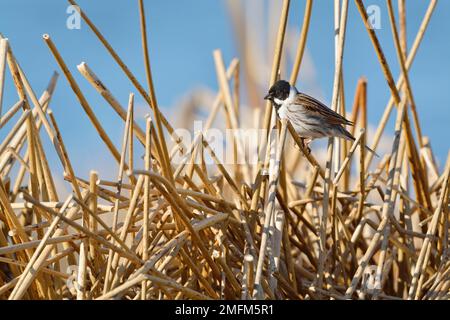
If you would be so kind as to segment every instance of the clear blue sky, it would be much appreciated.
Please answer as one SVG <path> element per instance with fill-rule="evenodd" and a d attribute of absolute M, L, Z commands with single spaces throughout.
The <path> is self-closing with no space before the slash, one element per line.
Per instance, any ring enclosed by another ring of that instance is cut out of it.
<path fill-rule="evenodd" d="M 121 103 L 125 106 L 130 91 L 136 92 L 124 75 L 83 21 L 80 30 L 68 30 L 66 26 L 68 2 L 61 0 L 2 0 L 2 9 L 0 13 L 0 32 L 8 38 L 16 56 L 38 96 L 45 87 L 53 71 L 59 69 L 42 38 L 42 34 L 49 33 L 96 113 L 118 147 L 123 126 L 122 122 L 77 71 L 76 65 L 84 60 L 97 73 Z M 166 114 L 176 111 L 168 107 L 192 89 L 202 85 L 217 90 L 217 83 L 212 55 L 212 51 L 217 48 L 222 49 L 226 62 L 238 54 L 225 1 L 198 0 L 145 1 L 146 5 L 151 60 L 158 99 Z M 410 73 L 411 80 L 424 134 L 429 136 L 440 163 L 444 162 L 449 149 L 450 97 L 450 44 L 448 37 L 450 30 L 450 1 L 440 0 Z M 86 177 L 89 169 L 94 168 L 106 175 L 106 164 L 114 165 L 62 74 L 51 105 L 59 123 L 78 175 Z M 388 99 L 389 91 L 354 2 L 350 1 L 348 29 L 345 51 L 344 70 L 347 101 L 350 106 L 358 77 L 365 75 L 368 79 L 369 123 L 377 124 Z M 123 0 L 80 0 L 79 3 L 142 83 L 145 83 L 140 37 L 137 1 Z M 327 101 L 331 100 L 334 65 L 333 14 L 332 1 L 315 1 L 307 47 L 316 68 L 318 83 Z M 382 29 L 376 31 L 396 79 L 399 72 L 385 1 L 364 1 L 365 5 L 376 4 L 382 8 Z M 429 2 L 410 0 L 407 5 L 409 45 L 411 44 Z M 304 1 L 296 1 L 292 2 L 289 26 L 299 29 L 304 9 Z M 8 75 L 3 110 L 7 109 L 18 99 Z M 50 155 L 53 166 L 57 163 L 55 155 Z M 301 79 L 297 85 L 302 89 Z M 89 163 L 83 160 L 92 157 Z M 392 132 L 392 121 L 388 130 Z"/>

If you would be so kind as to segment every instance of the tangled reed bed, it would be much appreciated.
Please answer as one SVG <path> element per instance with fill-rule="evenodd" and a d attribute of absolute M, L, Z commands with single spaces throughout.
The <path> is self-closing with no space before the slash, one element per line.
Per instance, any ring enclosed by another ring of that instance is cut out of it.
<path fill-rule="evenodd" d="M 1 127 L 13 119 L 15 123 L 0 145 L 0 298 L 5 299 L 361 299 L 448 299 L 450 286 L 449 233 L 449 188 L 450 160 L 441 168 L 436 164 L 428 138 L 422 134 L 408 72 L 424 35 L 437 1 L 431 0 L 411 49 L 407 52 L 404 1 L 399 1 L 400 27 L 398 31 L 391 0 L 386 2 L 402 75 L 395 82 L 375 31 L 370 28 L 363 1 L 355 1 L 384 73 L 391 95 L 372 141 L 366 139 L 366 78 L 358 82 L 350 119 L 361 128 L 354 143 L 329 140 L 325 166 L 304 150 L 301 142 L 289 123 L 276 120 L 269 101 L 265 107 L 258 101 L 257 123 L 264 133 L 260 138 L 257 165 L 224 164 L 204 136 L 222 110 L 228 129 L 243 128 L 239 86 L 242 74 L 238 59 L 233 59 L 226 70 L 220 50 L 213 54 L 220 90 L 217 94 L 203 132 L 198 133 L 190 145 L 177 136 L 169 121 L 159 109 L 153 85 L 148 52 L 143 0 L 139 5 L 147 89 L 140 83 L 83 10 L 83 19 L 151 108 L 145 127 L 140 127 L 134 118 L 134 94 L 130 94 L 127 109 L 122 106 L 86 63 L 79 64 L 77 69 L 124 121 L 123 137 L 120 148 L 113 143 L 76 82 L 50 36 L 45 34 L 43 39 L 101 139 L 118 165 L 117 181 L 106 181 L 93 170 L 89 177 L 77 177 L 57 121 L 50 107 L 58 76 L 56 72 L 41 97 L 37 97 L 13 53 L 11 44 L 3 36 L 0 45 L 0 103 L 3 95 L 5 69 L 11 73 L 20 100 L 1 117 Z M 336 64 L 331 108 L 345 115 L 342 69 L 349 0 L 336 1 Z M 277 33 L 269 86 L 279 77 L 290 3 L 284 0 Z M 313 0 L 307 0 L 290 83 L 296 83 L 308 35 Z M 49 152 L 56 152 L 73 194 L 64 199 L 60 198 L 47 160 Z M 358 146 L 368 144 L 376 151 L 391 114 L 396 118 L 391 152 L 375 157 Z M 146 150 L 143 161 L 133 158 L 134 139 Z M 233 141 L 235 156 L 244 149 L 242 138 L 236 134 Z M 229 2 L 237 27 L 243 22 L 235 3 Z M 53 150 L 44 150 L 41 140 L 45 134 L 51 139 Z M 247 86 L 250 99 L 258 96 L 250 82 Z M 205 158 L 213 159 L 214 165 L 206 166 Z M 182 157 L 180 163 L 172 161 L 177 155 Z"/>

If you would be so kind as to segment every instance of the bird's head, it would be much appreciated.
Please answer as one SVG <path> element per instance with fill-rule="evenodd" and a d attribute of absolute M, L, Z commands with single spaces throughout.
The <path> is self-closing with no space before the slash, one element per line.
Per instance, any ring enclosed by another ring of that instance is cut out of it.
<path fill-rule="evenodd" d="M 284 80 L 279 80 L 270 88 L 268 93 L 264 98 L 265 100 L 269 100 L 273 102 L 276 106 L 280 106 L 289 96 L 291 88 L 290 83 Z"/>

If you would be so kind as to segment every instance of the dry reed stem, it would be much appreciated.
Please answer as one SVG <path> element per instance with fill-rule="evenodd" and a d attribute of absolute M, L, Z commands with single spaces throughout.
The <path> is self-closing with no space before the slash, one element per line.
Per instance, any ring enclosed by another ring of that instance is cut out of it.
<path fill-rule="evenodd" d="M 45 111 L 47 107 L 54 90 L 58 76 L 58 73 L 53 73 L 52 77 L 47 88 L 42 95 L 39 100 L 39 105 L 43 105 L 43 111 Z M 25 128 L 27 127 L 23 126 L 18 133 L 12 140 L 10 146 L 12 148 L 18 153 L 24 144 L 25 136 Z M 0 167 L 4 175 L 8 175 L 14 163 L 11 159 L 9 155 L 1 156 Z M 16 182 L 17 182 L 14 188 L 14 195 L 16 195 L 24 174 L 25 168 L 21 166 Z M 39 131 L 42 124 L 41 119 L 36 119 L 36 126 Z M 37 106 L 33 108 L 32 112 L 34 115 L 37 114 Z M 25 101 L 23 101 L 22 107 L 25 111 Z M 27 153 L 24 158 L 26 160 L 29 158 Z"/>
<path fill-rule="evenodd" d="M 162 153 L 160 157 L 162 160 L 163 168 L 167 178 L 171 181 L 172 179 L 172 172 L 171 167 L 169 163 L 169 157 L 166 143 L 163 131 L 160 112 L 158 107 L 154 88 L 153 83 L 149 57 L 148 50 L 147 36 L 144 7 L 143 0 L 139 0 L 139 7 L 142 45 L 143 47 L 144 61 L 145 67 L 147 80 L 149 89 L 150 105 L 153 110 L 156 121 L 156 126 L 159 137 L 160 137 Z"/>
<path fill-rule="evenodd" d="M 277 79 L 281 60 L 283 47 L 290 4 L 290 0 L 283 0 L 283 3 L 280 18 L 272 65 L 269 87 L 273 85 Z M 268 166 L 269 163 L 263 162 L 263 152 L 266 151 L 267 147 L 269 133 L 271 129 L 272 109 L 272 103 L 267 100 L 265 106 L 263 125 L 264 132 L 261 137 L 258 159 L 258 163 L 256 176 L 258 177 L 262 174 L 262 170 Z M 251 210 L 255 212 L 261 189 L 264 194 L 265 191 L 264 186 L 265 184 L 261 179 L 253 190 L 253 194 L 251 206 Z M 267 162 L 267 157 L 265 159 Z"/>
<path fill-rule="evenodd" d="M 322 214 L 320 218 L 320 239 L 319 243 L 320 247 L 319 254 L 319 266 L 316 285 L 317 287 L 322 288 L 323 274 L 326 251 L 326 234 L 328 218 L 329 198 L 329 188 L 332 177 L 331 164 L 332 166 L 331 160 L 333 153 L 333 140 L 331 137 L 328 142 L 327 155 L 327 160 L 324 179 L 324 195 L 322 209 Z M 333 87 L 333 92 L 331 109 L 337 112 L 340 89 L 342 66 L 343 59 L 347 17 L 348 9 L 348 0 L 343 0 L 341 12 L 339 19 L 339 28 L 336 33 L 336 50 L 335 54 L 336 60 Z M 339 9 L 339 5 L 335 5 L 335 10 Z"/>
<path fill-rule="evenodd" d="M 259 252 L 259 254 L 255 276 L 255 281 L 253 285 L 254 290 L 253 295 L 256 299 L 262 299 L 263 295 L 261 283 L 262 281 L 262 274 L 268 237 L 269 237 L 269 228 L 275 208 L 276 190 L 278 182 L 280 170 L 280 163 L 284 148 L 287 129 L 287 120 L 282 120 L 282 127 L 277 143 L 275 162 L 269 180 L 268 200 L 266 209 L 265 210 L 265 216 L 263 230 Z M 270 278 L 272 276 L 274 271 L 269 271 Z"/>
<path fill-rule="evenodd" d="M 221 52 L 220 50 L 215 50 L 213 53 L 219 83 L 223 97 L 225 108 L 230 119 L 236 143 L 237 143 L 238 151 L 241 157 L 245 155 L 245 151 L 242 142 L 241 138 L 238 134 L 238 130 L 239 126 L 235 108 L 232 99 L 229 86 L 227 79 L 226 72 Z M 246 165 L 244 165 L 244 177 L 245 181 L 250 182 L 250 175 L 248 166 L 246 161 Z"/>
<path fill-rule="evenodd" d="M 437 0 L 430 0 L 430 2 L 415 38 L 415 39 L 406 60 L 406 69 L 409 70 L 411 66 L 422 40 L 431 18 L 437 3 Z M 391 97 L 386 107 L 382 117 L 375 133 L 371 147 L 372 150 L 376 150 L 382 134 L 387 124 L 388 119 L 394 105 L 394 97 Z M 402 73 L 396 83 L 397 88 L 400 88 L 404 82 L 404 78 Z M 366 167 L 370 167 L 369 166 L 373 158 L 373 154 L 368 154 L 366 162 Z"/>
<path fill-rule="evenodd" d="M 427 235 L 422 246 L 417 262 L 414 269 L 413 276 L 410 289 L 408 295 L 408 299 L 418 299 L 421 294 L 421 288 L 420 284 L 423 279 L 423 273 L 428 261 L 430 253 L 430 239 L 436 232 L 439 219 L 443 206 L 447 206 L 448 200 L 448 192 L 450 172 L 450 152 L 447 158 L 447 163 L 445 168 L 444 177 L 442 184 L 441 193 L 439 201 L 428 228 Z"/>
<path fill-rule="evenodd" d="M 108 89 L 105 85 L 98 77 L 89 67 L 84 61 L 77 66 L 77 68 L 79 71 L 94 88 L 108 103 L 121 118 L 126 121 L 127 112 L 120 104 Z M 134 133 L 138 139 L 142 144 L 145 144 L 145 134 L 143 130 L 139 126 L 136 122 L 133 126 Z"/>
<path fill-rule="evenodd" d="M 431 207 L 429 196 L 427 191 L 425 177 L 421 168 L 416 148 L 410 127 L 408 115 L 407 113 L 404 120 L 405 131 L 407 136 L 409 157 L 413 173 L 413 178 L 416 193 L 419 198 L 424 197 L 428 207 Z M 394 82 L 390 69 L 380 45 L 379 41 L 373 28 L 370 28 L 368 21 L 368 17 L 363 5 L 362 0 L 355 0 L 359 11 L 374 47 L 379 61 L 391 92 L 395 105 L 399 106 L 400 100 L 400 96 L 397 88 Z"/>
<path fill-rule="evenodd" d="M 16 114 L 19 109 L 23 108 L 24 101 L 22 100 L 21 100 L 16 103 L 1 117 L 0 122 L 0 129 Z"/>
<path fill-rule="evenodd" d="M 305 6 L 303 21 L 299 41 L 297 47 L 296 55 L 294 61 L 295 61 L 293 65 L 289 82 L 294 85 L 296 83 L 301 65 L 306 44 L 307 37 L 309 29 L 311 14 L 312 10 L 313 0 L 307 0 Z"/>
<path fill-rule="evenodd" d="M 25 277 L 32 268 L 37 272 L 40 269 L 33 266 L 38 259 L 41 254 L 43 249 L 47 244 L 48 241 L 54 232 L 60 220 L 58 216 L 52 222 L 46 233 L 39 243 L 39 244 L 33 254 L 33 257 L 29 261 L 24 270 L 22 274 L 18 280 L 10 296 L 10 299 L 14 299 L 15 296 L 22 296 L 24 292 L 24 285 L 23 285 Z M 61 213 L 65 211 L 72 199 L 70 195 L 64 203 L 61 209 Z"/>
<path fill-rule="evenodd" d="M 365 128 L 361 128 L 359 133 L 352 145 L 346 157 L 342 163 L 341 166 L 337 172 L 332 183 L 334 185 L 338 184 L 339 181 L 346 168 L 349 163 L 352 156 L 358 145 L 360 145 L 361 149 L 364 149 L 364 145 L 365 145 L 362 141 L 363 136 L 365 132 Z"/>
<path fill-rule="evenodd" d="M 45 34 L 43 38 L 52 53 L 70 85 L 81 105 L 88 116 L 94 127 L 97 131 L 100 137 L 106 145 L 108 149 L 114 157 L 117 162 L 121 158 L 119 153 L 98 120 L 76 82 L 64 61 L 58 51 L 54 44 L 49 35 Z"/>
<path fill-rule="evenodd" d="M 379 240 L 389 220 L 389 216 L 393 209 L 393 201 L 395 198 L 395 192 L 392 192 L 392 188 L 394 184 L 395 167 L 396 165 L 400 140 L 402 124 L 406 111 L 405 101 L 403 100 L 401 105 L 399 107 L 395 128 L 395 136 L 391 154 L 392 154 L 389 164 L 389 176 L 387 186 L 387 190 L 384 201 L 383 206 L 382 219 L 370 243 L 370 244 L 361 260 L 360 259 L 358 268 L 354 275 L 350 286 L 346 291 L 346 298 L 350 298 L 354 292 L 370 259 L 372 258 Z"/>
<path fill-rule="evenodd" d="M 5 75 L 6 63 L 6 59 L 8 48 L 8 39 L 1 39 L 0 42 L 0 117 L 2 114 L 2 109 L 3 101 L 4 89 Z"/>
<path fill-rule="evenodd" d="M 183 143 L 179 137 L 175 133 L 173 128 L 168 121 L 164 116 L 159 110 L 156 105 L 156 101 L 147 93 L 129 69 L 112 47 L 103 36 L 98 29 L 93 23 L 87 16 L 81 8 L 76 2 L 72 0 L 67 1 L 72 5 L 77 6 L 82 18 L 91 29 L 113 58 L 126 75 L 149 105 L 154 111 L 156 116 L 160 117 L 162 123 L 167 129 L 172 138 L 177 144 L 181 144 L 183 147 Z M 152 84 L 149 82 L 150 90 L 152 90 Z M 146 37 L 143 37 L 143 41 L 146 41 Z M 162 133 L 158 132 L 158 136 Z M 169 159 L 165 157 L 161 159 Z M 166 163 L 167 166 L 170 163 Z M 148 72 L 147 74 L 152 74 Z"/>
<path fill-rule="evenodd" d="M 419 122 L 416 107 L 408 74 L 407 68 L 406 68 L 404 55 L 402 52 L 402 47 L 396 26 L 396 22 L 393 9 L 391 0 L 387 0 L 387 4 L 388 10 L 394 42 L 397 52 L 398 58 L 405 84 L 406 93 L 408 97 L 412 112 L 415 125 L 415 127 L 420 148 L 423 148 L 423 140 L 422 133 Z"/>

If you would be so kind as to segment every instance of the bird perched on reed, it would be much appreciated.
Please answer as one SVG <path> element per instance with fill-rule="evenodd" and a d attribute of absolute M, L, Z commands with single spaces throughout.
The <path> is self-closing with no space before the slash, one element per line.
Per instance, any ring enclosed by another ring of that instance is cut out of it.
<path fill-rule="evenodd" d="M 353 123 L 332 110 L 316 99 L 299 91 L 284 80 L 278 80 L 270 89 L 264 99 L 269 100 L 273 103 L 278 115 L 282 119 L 288 119 L 296 132 L 302 139 L 305 149 L 310 152 L 309 145 L 313 139 L 328 137 L 338 137 L 353 141 L 356 139 L 343 127 L 346 125 L 353 125 Z M 374 151 L 367 146 L 364 147 L 376 155 Z"/>

